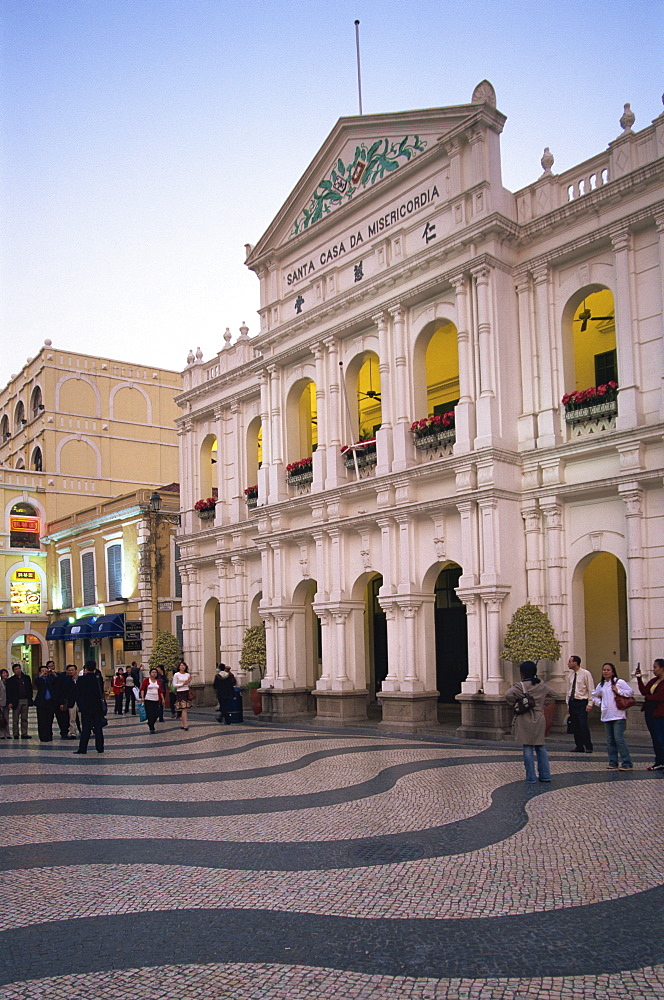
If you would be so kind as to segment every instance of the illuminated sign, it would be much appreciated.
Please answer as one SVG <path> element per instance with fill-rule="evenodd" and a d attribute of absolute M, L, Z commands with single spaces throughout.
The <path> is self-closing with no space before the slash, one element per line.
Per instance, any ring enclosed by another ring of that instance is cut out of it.
<path fill-rule="evenodd" d="M 10 531 L 15 532 L 31 532 L 39 534 L 40 529 L 40 523 L 38 518 L 30 517 L 22 517 L 10 516 Z"/>
<path fill-rule="evenodd" d="M 34 570 L 24 568 L 15 570 L 12 574 L 10 581 L 10 598 L 11 612 L 15 614 L 39 614 L 41 609 L 41 583 L 38 573 Z"/>

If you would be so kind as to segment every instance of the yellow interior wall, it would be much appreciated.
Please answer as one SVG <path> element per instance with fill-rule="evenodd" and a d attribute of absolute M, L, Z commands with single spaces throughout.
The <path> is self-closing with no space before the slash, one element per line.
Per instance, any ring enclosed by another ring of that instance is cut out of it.
<path fill-rule="evenodd" d="M 258 468 L 260 468 L 262 464 L 262 424 L 258 427 L 257 438 L 257 458 Z"/>
<path fill-rule="evenodd" d="M 460 395 L 457 329 L 451 322 L 447 322 L 435 331 L 428 344 L 425 359 L 427 387 L 427 406 L 429 415 L 433 415 L 434 407 L 449 402 L 456 402 Z"/>
<path fill-rule="evenodd" d="M 596 681 L 600 679 L 602 663 L 607 661 L 615 664 L 619 676 L 629 681 L 629 662 L 620 660 L 620 625 L 619 586 L 623 591 L 623 608 L 624 606 L 624 575 L 616 557 L 608 553 L 598 553 L 587 566 L 583 577 L 586 643 L 586 662 L 584 666 L 588 667 Z"/>
<path fill-rule="evenodd" d="M 312 455 L 318 442 L 317 425 L 317 412 L 316 387 L 314 382 L 309 382 L 304 388 L 300 396 L 298 407 L 298 417 L 300 448 L 299 458 L 306 458 Z"/>
<path fill-rule="evenodd" d="M 358 420 L 360 437 L 374 437 L 374 428 L 382 423 L 382 410 L 380 400 L 369 398 L 365 395 L 369 391 L 380 393 L 380 377 L 378 365 L 378 358 L 373 354 L 368 354 L 359 371 L 357 381 L 358 403 Z"/>
<path fill-rule="evenodd" d="M 582 321 L 578 317 L 587 309 L 595 316 L 615 316 L 613 295 L 610 290 L 605 289 L 589 294 L 579 305 L 574 315 L 573 330 L 575 370 L 575 390 L 582 390 L 595 385 L 595 370 L 594 361 L 595 355 L 614 350 L 616 346 L 615 327 L 615 319 L 595 321 L 589 319 L 585 332 L 581 332 Z"/>

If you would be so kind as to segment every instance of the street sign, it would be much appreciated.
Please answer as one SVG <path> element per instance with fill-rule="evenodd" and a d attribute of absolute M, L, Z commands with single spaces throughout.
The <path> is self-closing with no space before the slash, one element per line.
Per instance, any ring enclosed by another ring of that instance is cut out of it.
<path fill-rule="evenodd" d="M 142 632 L 142 621 L 125 621 L 125 632 Z"/>
<path fill-rule="evenodd" d="M 142 651 L 142 643 L 141 639 L 125 639 L 124 645 L 125 651 Z"/>

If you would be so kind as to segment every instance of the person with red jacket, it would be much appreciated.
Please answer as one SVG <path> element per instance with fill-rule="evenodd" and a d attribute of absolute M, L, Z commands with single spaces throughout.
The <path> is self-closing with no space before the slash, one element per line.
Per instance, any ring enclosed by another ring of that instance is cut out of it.
<path fill-rule="evenodd" d="M 645 685 L 642 680 L 640 666 L 638 666 L 635 675 L 639 689 L 645 699 L 642 709 L 652 740 L 655 757 L 655 762 L 647 768 L 651 771 L 664 771 L 664 659 L 656 658 L 653 664 L 654 677 Z"/>
<path fill-rule="evenodd" d="M 112 691 L 115 698 L 115 703 L 114 714 L 123 715 L 123 709 L 122 705 L 125 689 L 125 674 L 120 666 L 113 677 L 112 686 Z"/>
<path fill-rule="evenodd" d="M 164 704 L 165 693 L 163 683 L 156 668 L 152 668 L 149 673 L 149 677 L 143 680 L 140 687 L 140 698 L 145 707 L 148 725 L 150 733 L 155 733 L 155 723 L 158 719 L 160 710 L 160 706 Z"/>

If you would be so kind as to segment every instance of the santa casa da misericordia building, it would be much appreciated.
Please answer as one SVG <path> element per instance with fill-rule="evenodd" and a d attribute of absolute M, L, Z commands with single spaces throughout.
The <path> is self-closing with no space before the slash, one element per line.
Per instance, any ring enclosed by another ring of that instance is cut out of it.
<path fill-rule="evenodd" d="M 260 332 L 251 338 L 245 326 L 210 362 L 190 352 L 178 403 L 183 517 L 180 540 L 185 650 L 199 681 L 210 682 L 218 659 L 237 666 L 244 628 L 265 621 L 268 669 L 262 683 L 269 718 L 290 719 L 313 712 L 320 721 L 361 721 L 377 700 L 385 722 L 412 728 L 435 721 L 437 701 L 461 701 L 463 733 L 500 736 L 506 728 L 502 694 L 513 679 L 513 666 L 499 658 L 505 631 L 514 610 L 529 600 L 547 611 L 564 650 L 560 661 L 544 666 L 549 682 L 563 693 L 568 655 L 577 652 L 596 675 L 605 659 L 616 663 L 622 675 L 664 653 L 663 351 L 662 294 L 664 279 L 664 114 L 638 132 L 628 104 L 607 150 L 558 175 L 548 148 L 534 182 L 513 194 L 502 185 L 500 139 L 505 119 L 486 80 L 465 105 L 340 119 L 260 241 L 247 249 L 246 262 L 260 280 Z M 194 507 L 210 495 L 217 498 L 213 516 Z"/>

